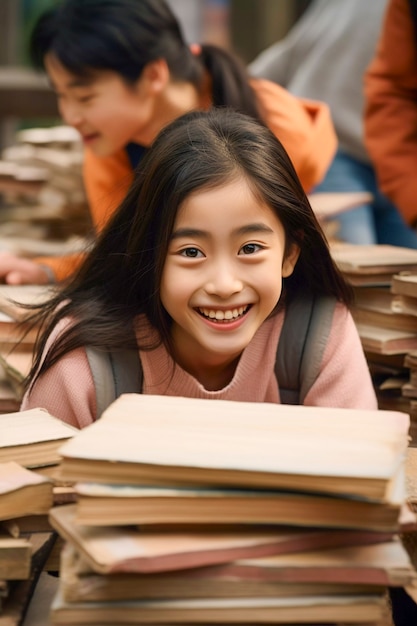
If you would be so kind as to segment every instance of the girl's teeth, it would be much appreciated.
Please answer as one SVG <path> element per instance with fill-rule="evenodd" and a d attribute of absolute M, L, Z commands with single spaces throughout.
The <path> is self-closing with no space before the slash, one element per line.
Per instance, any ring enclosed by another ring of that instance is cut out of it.
<path fill-rule="evenodd" d="M 216 319 L 217 321 L 230 320 L 234 319 L 238 317 L 243 314 L 247 307 L 239 307 L 239 309 L 236 308 L 232 310 L 223 311 L 217 310 L 219 311 L 204 309 L 200 309 L 203 315 L 211 319 Z"/>

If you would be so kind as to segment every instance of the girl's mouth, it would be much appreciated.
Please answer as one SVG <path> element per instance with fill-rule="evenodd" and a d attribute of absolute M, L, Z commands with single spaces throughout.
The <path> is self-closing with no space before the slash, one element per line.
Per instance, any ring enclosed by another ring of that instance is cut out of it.
<path fill-rule="evenodd" d="M 235 321 L 246 314 L 252 305 L 246 305 L 238 307 L 224 310 L 205 308 L 200 308 L 196 309 L 199 314 L 203 317 L 213 322 L 224 323 Z"/>
<path fill-rule="evenodd" d="M 95 134 L 83 135 L 82 139 L 83 138 L 84 143 L 89 143 L 93 141 L 99 137 L 99 134 L 97 133 L 93 133 Z"/>

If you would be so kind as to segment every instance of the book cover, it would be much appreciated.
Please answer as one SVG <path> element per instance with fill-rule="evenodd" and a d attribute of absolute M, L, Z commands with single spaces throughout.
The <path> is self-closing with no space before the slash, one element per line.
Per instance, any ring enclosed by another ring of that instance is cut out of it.
<path fill-rule="evenodd" d="M 80 431 L 48 413 L 45 409 L 36 408 L 24 411 L 0 414 L 0 462 L 14 461 L 25 467 L 30 468 L 58 464 L 61 459 L 58 449 L 69 439 Z"/>
<path fill-rule="evenodd" d="M 23 580 L 28 578 L 30 573 L 32 549 L 30 541 L 25 538 L 14 538 L 0 532 L 0 579 L 5 580 Z"/>
<path fill-rule="evenodd" d="M 413 271 L 404 271 L 397 273 L 392 277 L 391 286 L 391 291 L 395 294 L 417 298 L 417 271 L 415 270 Z"/>
<path fill-rule="evenodd" d="M 27 515 L 38 514 L 47 514 L 53 503 L 53 485 L 51 481 L 46 478 L 11 461 L 6 463 L 0 463 L 0 520 L 5 520 Z"/>
<path fill-rule="evenodd" d="M 417 250 L 398 246 L 377 244 L 371 245 L 360 245 L 341 242 L 335 242 L 331 244 L 331 253 L 334 260 L 342 272 L 346 272 L 350 274 L 366 275 L 373 274 L 375 275 L 389 273 L 393 275 L 402 271 L 417 271 Z"/>
<path fill-rule="evenodd" d="M 413 351 L 417 349 L 417 333 L 404 330 L 396 330 L 388 328 L 384 328 L 368 324 L 357 323 L 356 325 L 364 350 L 387 355 L 393 355 L 397 354 L 404 355 L 409 351 Z"/>
<path fill-rule="evenodd" d="M 409 414 L 391 411 L 365 411 L 316 407 L 196 399 L 138 394 L 125 394 L 118 398 L 104 413 L 101 419 L 81 431 L 61 447 L 63 478 L 74 481 L 135 484 L 140 485 L 187 486 L 197 485 L 296 490 L 349 495 L 389 501 L 393 482 L 401 468 L 408 443 Z"/>

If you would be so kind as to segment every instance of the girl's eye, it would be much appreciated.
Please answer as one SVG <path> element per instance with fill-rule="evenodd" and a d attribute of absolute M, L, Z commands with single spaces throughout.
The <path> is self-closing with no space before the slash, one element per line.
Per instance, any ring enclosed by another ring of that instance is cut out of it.
<path fill-rule="evenodd" d="M 180 252 L 181 256 L 183 256 L 191 258 L 198 258 L 202 256 L 204 256 L 203 255 L 199 249 L 193 247 L 189 247 L 189 248 L 184 249 Z"/>
<path fill-rule="evenodd" d="M 262 246 L 258 244 L 253 243 L 249 243 L 242 246 L 242 247 L 239 253 L 245 255 L 250 255 L 262 249 Z"/>
<path fill-rule="evenodd" d="M 83 104 L 86 103 L 87 103 L 93 99 L 93 95 L 86 95 L 84 96 L 80 96 L 78 99 L 79 102 Z"/>

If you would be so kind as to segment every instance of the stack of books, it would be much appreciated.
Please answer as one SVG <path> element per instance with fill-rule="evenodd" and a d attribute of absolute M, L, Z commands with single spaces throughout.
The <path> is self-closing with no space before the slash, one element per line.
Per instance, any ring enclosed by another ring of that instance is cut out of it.
<path fill-rule="evenodd" d="M 80 431 L 49 414 L 46 410 L 38 408 L 14 413 L 8 413 L 0 414 L 0 464 L 16 463 L 24 468 L 34 471 L 39 478 L 39 483 L 43 485 L 46 479 L 52 483 L 53 504 L 61 504 L 74 500 L 74 490 L 70 484 L 61 480 L 60 473 L 60 467 L 61 457 L 58 451 L 63 444 Z M 43 511 L 43 514 L 30 514 L 13 515 L 16 532 L 42 532 L 50 527 L 47 517 L 49 511 Z M 22 503 L 23 507 L 35 506 L 34 503 Z M 21 498 L 20 492 L 12 498 Z M 12 511 L 5 509 L 8 516 Z M 13 479 L 11 486 L 15 484 Z"/>
<path fill-rule="evenodd" d="M 410 377 L 410 361 L 406 355 L 417 353 L 417 250 L 384 245 L 366 246 L 356 246 L 351 244 L 333 243 L 331 247 L 332 256 L 348 281 L 352 284 L 355 296 L 355 300 L 352 311 L 373 378 L 380 408 L 386 410 L 398 410 L 408 412 L 413 417 L 410 432 L 413 446 L 417 432 L 417 405 L 413 405 L 413 389 Z"/>
<path fill-rule="evenodd" d="M 24 320 L 32 311 L 27 309 L 26 305 L 40 305 L 51 296 L 52 290 L 51 286 L 29 285 L 18 286 L 0 285 L 0 413 L 18 411 L 24 391 L 23 382 L 30 370 L 32 363 L 34 345 L 37 335 L 37 329 Z"/>
<path fill-rule="evenodd" d="M 390 289 L 392 296 L 391 308 L 399 315 L 406 316 L 417 321 L 417 272 L 405 271 L 393 275 Z M 404 366 L 406 370 L 405 380 L 402 381 L 401 387 L 402 399 L 409 403 L 406 410 L 410 413 L 411 420 L 410 433 L 415 444 L 417 437 L 417 350 L 412 350 L 408 351 L 404 359 Z"/>
<path fill-rule="evenodd" d="M 405 462 L 408 440 L 409 416 L 400 412 L 351 410 L 207 400 L 128 394 L 117 399 L 94 424 L 84 429 L 60 448 L 62 478 L 74 482 L 78 502 L 50 510 L 50 523 L 66 542 L 62 553 L 59 588 L 51 610 L 52 624 L 195 623 L 381 623 L 386 613 L 385 587 L 413 585 L 417 575 L 397 535 L 400 516 L 416 521 L 405 505 Z"/>
<path fill-rule="evenodd" d="M 0 415 L 0 596 L 4 596 L 0 604 L 0 624 L 16 624 L 21 622 L 42 569 L 58 571 L 57 559 L 63 542 L 56 542 L 56 534 L 49 522 L 48 515 L 51 508 L 73 500 L 73 490 L 71 486 L 61 481 L 58 472 L 61 459 L 58 449 L 79 431 L 57 419 L 42 408 Z"/>
<path fill-rule="evenodd" d="M 395 297 L 389 285 L 385 287 L 354 287 L 355 302 L 351 310 L 358 329 L 372 377 L 380 409 L 389 410 L 398 410 L 410 413 L 410 401 L 403 393 L 403 386 L 409 381 L 409 367 L 407 363 L 407 354 L 413 351 L 417 337 L 417 317 L 399 311 L 394 308 Z M 411 442 L 414 446 L 416 432 L 413 418 L 410 427 Z"/>
<path fill-rule="evenodd" d="M 0 414 L 0 462 L 14 461 L 29 469 L 39 469 L 58 465 L 62 459 L 58 451 L 62 444 L 79 432 L 77 429 L 65 423 L 61 420 L 53 416 L 42 407 L 19 412 Z"/>
<path fill-rule="evenodd" d="M 355 304 L 352 310 L 373 377 L 380 408 L 400 410 L 409 413 L 411 418 L 410 433 L 412 445 L 417 445 L 417 350 L 416 346 L 417 336 L 417 272 L 408 270 L 392 275 L 389 285 L 382 287 L 354 287 L 355 295 Z"/>
<path fill-rule="evenodd" d="M 4 248 L 15 252 L 33 254 L 63 254 L 62 244 L 66 242 L 79 245 L 86 235 L 90 235 L 91 223 L 82 177 L 83 149 L 79 134 L 75 129 L 65 126 L 56 126 L 49 128 L 35 128 L 19 131 L 16 135 L 15 144 L 3 150 L 0 163 L 0 190 L 5 201 L 0 218 L 0 237 L 4 238 Z M 49 250 L 39 250 L 39 243 L 49 239 Z M 38 253 L 32 244 L 38 242 Z"/>
<path fill-rule="evenodd" d="M 22 533 L 16 519 L 29 516 L 46 516 L 53 504 L 53 489 L 51 481 L 13 461 L 0 463 L 0 619 L 0 623 L 7 623 L 8 618 L 21 616 L 27 606 L 29 595 L 36 582 L 40 568 L 40 560 L 46 558 L 48 549 L 52 548 L 53 536 L 52 531 L 33 534 L 29 533 Z"/>
<path fill-rule="evenodd" d="M 393 275 L 403 271 L 417 271 L 417 250 L 388 245 L 360 245 L 338 242 L 331 242 L 330 250 L 332 257 L 348 281 L 355 286 L 389 286 Z"/>

